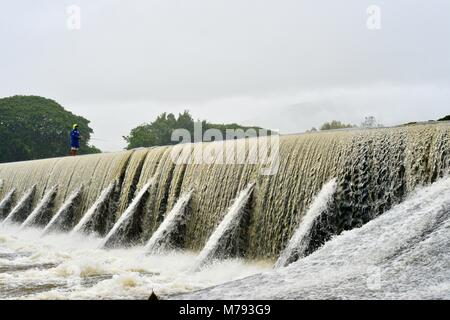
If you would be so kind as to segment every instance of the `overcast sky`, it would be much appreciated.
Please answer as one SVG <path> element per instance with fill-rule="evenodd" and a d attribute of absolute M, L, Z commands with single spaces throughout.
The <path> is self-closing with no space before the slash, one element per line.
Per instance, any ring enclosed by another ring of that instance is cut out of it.
<path fill-rule="evenodd" d="M 95 132 L 93 143 L 106 151 L 120 150 L 125 145 L 122 138 L 135 126 L 150 121 L 162 111 L 178 112 L 188 108 L 195 117 L 221 123 L 231 122 L 277 129 L 284 133 L 301 132 L 329 120 L 335 119 L 358 124 L 368 115 L 374 115 L 386 126 L 408 121 L 433 119 L 450 113 L 450 1 L 438 0 L 371 0 L 327 0 L 157 0 L 86 0 L 80 1 L 32 0 L 0 1 L 0 95 L 33 94 L 55 99 L 70 111 L 88 118 Z M 81 10 L 81 29 L 70 30 L 67 26 L 69 15 L 66 10 L 69 5 L 77 5 Z M 367 7 L 377 5 L 381 10 L 380 29 L 369 29 Z"/>

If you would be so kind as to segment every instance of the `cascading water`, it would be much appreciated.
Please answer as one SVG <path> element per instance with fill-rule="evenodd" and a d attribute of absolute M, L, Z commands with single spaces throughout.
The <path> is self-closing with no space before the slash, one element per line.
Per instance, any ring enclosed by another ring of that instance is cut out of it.
<path fill-rule="evenodd" d="M 256 183 L 247 227 L 248 241 L 245 248 L 246 257 L 250 259 L 276 259 L 294 234 L 299 220 L 306 212 L 315 196 L 326 182 L 337 177 L 337 188 L 334 200 L 335 212 L 331 215 L 323 215 L 318 227 L 313 230 L 314 245 L 318 247 L 334 235 L 362 225 L 401 201 L 416 185 L 429 184 L 449 171 L 449 123 L 431 125 L 419 125 L 385 129 L 339 131 L 286 136 L 280 138 L 276 175 L 261 175 L 270 164 L 246 160 L 251 155 L 259 152 L 260 138 L 221 142 L 224 153 L 206 161 L 176 162 L 180 159 L 195 159 L 205 151 L 210 151 L 212 146 L 220 143 L 189 144 L 169 147 L 161 147 L 116 153 L 34 161 L 20 163 L 0 164 L 0 178 L 3 182 L 0 199 L 5 199 L 7 193 L 16 187 L 16 195 L 23 195 L 32 185 L 36 183 L 36 195 L 42 195 L 49 186 L 59 185 L 54 205 L 58 209 L 82 183 L 86 189 L 79 201 L 80 215 L 86 213 L 99 198 L 101 194 L 114 180 L 118 182 L 108 211 L 115 212 L 115 217 L 109 214 L 99 218 L 96 233 L 107 234 L 131 202 L 137 190 L 141 189 L 152 176 L 156 177 L 155 182 L 143 204 L 142 212 L 127 237 L 134 243 L 146 243 L 157 229 L 180 195 L 194 188 L 195 192 L 192 197 L 189 220 L 186 225 L 184 248 L 200 252 L 239 190 L 252 182 Z M 31 207 L 36 208 L 39 197 L 35 197 Z M 223 162 L 230 159 L 239 160 L 236 164 Z"/>
<path fill-rule="evenodd" d="M 405 201 L 363 226 L 344 233 L 334 238 L 314 253 L 284 268 L 280 268 L 264 274 L 254 276 L 190 294 L 172 297 L 178 299 L 262 299 L 434 299 L 450 299 L 449 263 L 450 259 L 450 177 L 446 177 L 432 185 L 413 192 Z"/>
<path fill-rule="evenodd" d="M 50 220 L 51 220 L 54 201 L 58 190 L 58 186 L 54 186 L 47 192 L 37 206 L 21 225 L 21 229 L 29 227 L 34 225 L 43 226 L 47 225 Z"/>
<path fill-rule="evenodd" d="M 73 229 L 70 234 L 79 233 L 79 232 L 88 234 L 99 229 L 96 225 L 100 224 L 107 219 L 106 215 L 107 216 L 112 216 L 116 213 L 111 210 L 111 201 L 112 195 L 114 191 L 116 186 L 116 182 L 112 182 L 101 194 L 97 200 L 92 206 L 84 215 L 77 225 Z"/>
<path fill-rule="evenodd" d="M 315 199 L 300 223 L 298 228 L 289 242 L 287 247 L 281 254 L 275 265 L 275 268 L 284 267 L 293 262 L 305 256 L 311 241 L 312 230 L 319 216 L 325 214 L 329 211 L 332 198 L 336 191 L 337 184 L 335 178 L 333 180 L 325 184 L 320 192 Z"/>
<path fill-rule="evenodd" d="M 251 196 L 255 184 L 249 184 L 244 190 L 239 193 L 233 204 L 229 209 L 224 219 L 218 226 L 209 239 L 204 248 L 200 253 L 196 265 L 197 269 L 198 268 L 209 262 L 211 262 L 213 259 L 225 257 L 239 250 L 239 234 L 246 212 L 245 208 Z"/>
<path fill-rule="evenodd" d="M 121 216 L 114 226 L 102 242 L 100 246 L 102 248 L 113 247 L 118 245 L 123 244 L 127 233 L 132 228 L 132 224 L 136 221 L 135 215 L 139 213 L 142 209 L 143 204 L 147 197 L 150 187 L 154 184 L 153 179 L 146 184 L 142 188 L 133 200 L 129 206 Z"/>
<path fill-rule="evenodd" d="M 83 186 L 81 186 L 74 191 L 53 217 L 44 229 L 43 234 L 44 235 L 54 231 L 67 231 L 71 229 L 77 221 L 77 217 L 79 216 L 77 212 L 79 208 L 79 203 L 82 196 L 83 190 Z"/>
<path fill-rule="evenodd" d="M 0 221 L 1 221 L 6 218 L 10 211 L 12 207 L 16 190 L 14 187 L 9 193 L 5 195 L 4 199 L 1 201 L 0 202 Z"/>
<path fill-rule="evenodd" d="M 186 144 L 103 154 L 0 164 L 0 215 L 9 216 L 14 208 L 22 207 L 20 215 L 14 214 L 19 222 L 26 221 L 17 236 L 26 235 L 34 230 L 32 226 L 43 226 L 49 219 L 46 230 L 72 231 L 71 239 L 96 239 L 90 251 L 102 244 L 108 247 L 143 245 L 162 231 L 169 222 L 164 220 L 177 206 L 179 200 L 192 189 L 188 212 L 189 217 L 182 225 L 182 240 L 176 246 L 185 252 L 205 252 L 212 247 L 207 241 L 228 217 L 227 213 L 242 190 L 255 183 L 244 209 L 237 233 L 229 231 L 223 233 L 226 245 L 217 247 L 213 257 L 241 256 L 247 261 L 268 261 L 273 264 L 296 233 L 306 230 L 302 242 L 309 242 L 302 261 L 329 240 L 346 231 L 360 227 L 381 216 L 406 198 L 416 187 L 433 183 L 450 172 L 450 123 L 422 124 L 382 129 L 320 132 L 280 137 L 279 147 L 271 144 L 264 162 L 254 155 L 261 155 L 261 145 L 268 143 L 266 138 L 250 138 L 221 142 Z M 308 211 L 326 183 L 336 178 L 336 190 L 329 202 L 330 210 L 314 218 L 311 227 L 306 227 Z M 52 186 L 58 186 L 51 204 L 46 207 L 44 200 Z M 5 231 L 17 233 L 14 224 L 2 224 L 0 239 Z M 57 237 L 61 241 L 60 235 L 47 231 L 41 242 Z M 24 202 L 24 197 L 35 184 L 35 196 Z M 30 223 L 35 213 L 43 218 L 39 223 Z M 74 206 L 64 214 L 61 211 L 69 202 Z M 76 199 L 71 199 L 82 184 L 83 190 Z M 223 151 L 211 156 L 214 149 Z"/>
<path fill-rule="evenodd" d="M 32 203 L 36 190 L 36 185 L 33 185 L 23 196 L 19 201 L 17 205 L 13 208 L 9 214 L 3 222 L 3 224 L 23 222 L 30 213 L 32 208 Z"/>
<path fill-rule="evenodd" d="M 187 207 L 192 195 L 192 191 L 190 191 L 180 197 L 172 210 L 167 215 L 167 216 L 163 222 L 152 236 L 145 247 L 145 250 L 147 254 L 161 253 L 180 246 L 183 238 L 183 230 L 186 224 L 187 214 Z"/>

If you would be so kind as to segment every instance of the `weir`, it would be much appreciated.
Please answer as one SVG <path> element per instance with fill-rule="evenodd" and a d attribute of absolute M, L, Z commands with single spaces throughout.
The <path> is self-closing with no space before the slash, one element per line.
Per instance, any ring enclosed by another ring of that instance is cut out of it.
<path fill-rule="evenodd" d="M 150 239 L 145 247 L 145 253 L 152 254 L 159 253 L 173 249 L 177 247 L 179 248 L 183 244 L 187 215 L 187 207 L 192 195 L 192 191 L 190 191 L 180 197 L 172 210 L 167 215 L 164 221 Z"/>
<path fill-rule="evenodd" d="M 146 183 L 133 200 L 130 205 L 121 216 L 109 233 L 105 237 L 100 246 L 102 248 L 110 248 L 125 244 L 126 239 L 127 235 L 133 228 L 133 224 L 137 222 L 137 216 L 141 213 L 143 205 L 148 196 L 149 190 L 154 182 L 152 178 L 151 182 Z"/>
<path fill-rule="evenodd" d="M 48 224 L 52 217 L 52 214 L 54 202 L 58 190 L 58 186 L 54 186 L 47 192 L 37 206 L 33 211 L 21 225 L 21 229 L 32 226 L 44 226 Z"/>
<path fill-rule="evenodd" d="M 75 224 L 79 216 L 79 206 L 80 200 L 82 196 L 83 190 L 83 186 L 81 186 L 74 191 L 53 217 L 44 229 L 42 234 L 45 235 L 51 232 L 58 231 L 69 231 Z"/>
<path fill-rule="evenodd" d="M 16 190 L 14 187 L 5 197 L 0 203 L 0 221 L 1 221 L 7 217 L 12 207 Z"/>
<path fill-rule="evenodd" d="M 332 198 L 336 191 L 337 184 L 335 179 L 334 179 L 324 185 L 322 189 L 315 199 L 305 215 L 302 219 L 296 231 L 286 247 L 275 264 L 275 268 L 284 267 L 293 262 L 305 256 L 312 240 L 312 233 L 314 226 L 318 223 L 318 218 L 322 215 L 329 213 Z"/>
<path fill-rule="evenodd" d="M 0 214 L 4 217 L 20 204 L 24 206 L 23 215 L 19 214 L 18 222 L 22 222 L 42 204 L 40 211 L 44 208 L 42 195 L 46 194 L 51 186 L 58 186 L 51 208 L 44 216 L 55 221 L 47 225 L 47 231 L 54 228 L 63 231 L 94 233 L 105 236 L 104 245 L 108 247 L 148 243 L 180 199 L 191 190 L 195 190 L 189 202 L 188 218 L 183 226 L 181 249 L 198 252 L 207 247 L 208 240 L 224 219 L 240 191 L 245 190 L 250 183 L 254 184 L 241 226 L 242 235 L 231 237 L 231 242 L 241 242 L 236 250 L 226 246 L 217 253 L 217 257 L 237 254 L 249 259 L 269 259 L 275 262 L 299 229 L 318 194 L 327 182 L 336 178 L 336 190 L 330 201 L 331 212 L 318 215 L 305 239 L 310 239 L 306 256 L 335 235 L 365 224 L 404 200 L 407 195 L 418 186 L 431 184 L 450 172 L 450 123 L 437 123 L 365 130 L 347 130 L 280 136 L 279 151 L 272 145 L 273 163 L 252 159 L 245 161 L 252 155 L 259 155 L 262 138 L 250 138 L 231 141 L 178 145 L 92 155 L 0 164 L 1 200 Z M 78 207 L 66 215 L 60 212 L 81 184 L 84 188 L 78 199 L 71 202 Z M 195 162 L 204 151 L 208 153 L 222 145 L 222 152 L 209 157 L 207 162 Z M 36 188 L 36 196 L 25 206 L 24 197 L 34 184 Z M 233 158 L 239 159 L 238 163 L 226 162 Z M 116 183 L 112 192 L 110 185 Z M 149 187 L 151 178 L 155 182 Z"/>
<path fill-rule="evenodd" d="M 113 202 L 112 196 L 118 182 L 113 182 L 105 189 L 104 189 L 99 197 L 89 210 L 87 211 L 79 222 L 73 229 L 70 234 L 79 233 L 83 233 L 88 234 L 93 232 L 97 232 L 98 234 L 102 234 L 102 230 L 105 230 L 104 226 L 110 218 L 114 219 L 115 210 L 116 208 L 112 202 Z"/>
<path fill-rule="evenodd" d="M 3 222 L 3 224 L 12 223 L 20 223 L 24 221 L 30 213 L 32 209 L 32 203 L 36 190 L 36 185 L 33 185 L 23 196 L 18 203 L 12 210 Z"/>
<path fill-rule="evenodd" d="M 197 259 L 196 266 L 198 268 L 214 259 L 224 258 L 233 254 L 237 254 L 242 247 L 240 234 L 245 215 L 249 213 L 245 210 L 252 193 L 255 184 L 249 184 L 244 190 L 239 193 L 232 206 L 228 210 L 224 219 L 218 226 L 209 239 L 204 248 L 200 253 Z"/>
<path fill-rule="evenodd" d="M 419 187 L 402 202 L 360 228 L 354 229 L 332 239 L 313 254 L 286 267 L 194 292 L 172 297 L 174 299 L 199 300 L 204 299 L 238 300 L 243 299 L 279 300 L 288 299 L 363 299 L 407 300 L 412 299 L 447 299 L 449 295 L 447 283 L 450 257 L 450 196 L 450 177 L 446 176 L 430 186 Z"/>

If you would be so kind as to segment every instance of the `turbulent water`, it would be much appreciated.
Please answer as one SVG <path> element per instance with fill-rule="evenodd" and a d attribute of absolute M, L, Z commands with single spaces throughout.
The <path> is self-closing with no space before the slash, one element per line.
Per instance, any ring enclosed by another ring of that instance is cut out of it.
<path fill-rule="evenodd" d="M 165 219 L 154 233 L 146 245 L 145 249 L 147 253 L 161 253 L 172 250 L 178 246 L 182 237 L 183 230 L 186 224 L 188 207 L 192 194 L 192 190 L 190 192 L 183 194 L 172 209 L 167 215 Z"/>
<path fill-rule="evenodd" d="M 214 260 L 226 257 L 237 250 L 242 247 L 241 240 L 240 230 L 246 215 L 249 213 L 245 211 L 247 205 L 253 191 L 254 185 L 250 184 L 238 195 L 232 206 L 228 209 L 225 217 L 215 230 L 208 240 L 203 250 L 199 254 L 197 261 L 197 268 L 200 268 L 207 263 Z"/>
<path fill-rule="evenodd" d="M 275 267 L 284 267 L 306 255 L 311 242 L 312 232 L 320 216 L 325 214 L 329 214 L 330 204 L 332 197 L 336 191 L 336 182 L 334 179 L 325 184 L 319 194 L 315 198 L 315 199 L 305 215 L 300 222 L 296 232 L 294 234 L 286 247 L 283 251 L 275 264 Z"/>
<path fill-rule="evenodd" d="M 407 200 L 360 228 L 347 231 L 331 240 L 316 252 L 286 267 L 190 294 L 174 297 L 190 299 L 450 299 L 450 178 L 448 177 L 431 186 L 422 189 L 410 195 Z"/>
<path fill-rule="evenodd" d="M 108 250 L 98 249 L 101 238 L 83 236 L 78 234 L 70 235 L 56 233 L 41 237 L 42 230 L 30 228 L 21 230 L 14 226 L 0 228 L 0 299 L 147 299 L 153 290 L 163 299 L 173 294 L 188 292 L 248 276 L 268 269 L 271 265 L 266 262 L 252 262 L 236 259 L 218 262 L 199 272 L 194 273 L 190 271 L 195 262 L 196 254 L 192 252 L 181 252 L 168 255 L 145 255 L 142 245 L 132 248 Z"/>
<path fill-rule="evenodd" d="M 269 266 L 255 261 L 267 261 L 270 267 L 279 259 L 278 267 L 289 265 L 276 272 L 297 274 L 293 268 L 325 251 L 331 264 L 334 252 L 351 251 L 348 244 L 341 243 L 342 249 L 324 250 L 340 238 L 335 236 L 356 228 L 355 233 L 392 215 L 414 190 L 434 183 L 450 173 L 450 126 L 447 122 L 384 129 L 340 131 L 284 136 L 275 145 L 266 137 L 142 149 L 113 153 L 4 164 L 0 164 L 0 294 L 6 298 L 22 297 L 43 298 L 142 298 L 154 290 L 163 295 L 172 295 L 204 288 L 265 270 Z M 298 281 L 285 280 L 298 288 L 298 295 L 293 288 L 289 297 L 316 297 L 302 289 L 306 280 Z M 400 229 L 407 222 L 389 225 Z M 333 181 L 333 188 L 328 188 L 328 181 Z M 427 210 L 417 205 L 417 212 Z M 412 216 L 416 212 L 412 209 L 406 214 Z M 231 290 L 230 297 L 239 296 Z M 355 240 L 355 246 L 365 241 Z M 394 234 L 402 230 L 391 229 Z M 223 274 L 213 274 L 223 269 Z"/>

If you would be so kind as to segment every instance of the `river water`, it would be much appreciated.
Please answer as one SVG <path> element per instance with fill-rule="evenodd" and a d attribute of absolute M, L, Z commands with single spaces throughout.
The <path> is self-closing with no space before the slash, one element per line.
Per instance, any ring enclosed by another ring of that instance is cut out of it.
<path fill-rule="evenodd" d="M 144 255 L 144 247 L 137 247 L 109 250 L 97 249 L 103 239 L 72 234 L 52 234 L 41 237 L 42 229 L 31 229 L 21 230 L 14 226 L 1 226 L 0 231 L 0 299 L 147 299 L 153 289 L 162 299 L 173 294 L 190 292 L 248 276 L 270 269 L 272 264 L 268 262 L 247 262 L 237 259 L 213 263 L 196 272 L 193 267 L 198 254 L 190 252 L 174 252 L 163 255 Z"/>

